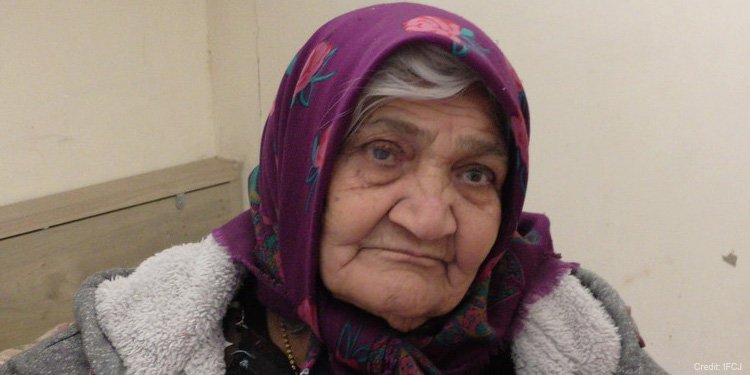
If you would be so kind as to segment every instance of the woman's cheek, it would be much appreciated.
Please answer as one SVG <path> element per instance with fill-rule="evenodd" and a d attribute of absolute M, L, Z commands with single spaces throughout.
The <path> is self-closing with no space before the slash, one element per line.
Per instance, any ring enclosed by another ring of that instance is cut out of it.
<path fill-rule="evenodd" d="M 463 220 L 459 220 L 458 244 L 457 263 L 460 269 L 466 272 L 476 272 L 491 250 L 496 241 L 498 235 L 501 222 L 501 210 L 498 198 L 496 204 L 490 204 L 480 209 L 475 207 L 469 212 L 464 213 Z"/>

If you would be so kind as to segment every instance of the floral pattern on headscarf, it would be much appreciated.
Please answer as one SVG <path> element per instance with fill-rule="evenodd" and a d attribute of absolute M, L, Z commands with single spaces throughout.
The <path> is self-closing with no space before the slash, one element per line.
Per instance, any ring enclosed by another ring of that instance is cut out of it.
<path fill-rule="evenodd" d="M 461 57 L 465 56 L 472 50 L 484 53 L 489 52 L 489 49 L 482 47 L 474 41 L 474 33 L 471 29 L 463 28 L 458 24 L 450 20 L 441 17 L 425 15 L 413 18 L 403 23 L 404 30 L 412 32 L 428 32 L 447 37 L 453 41 L 451 52 L 455 55 Z"/>
<path fill-rule="evenodd" d="M 278 282 L 283 279 L 280 266 L 280 257 L 278 249 L 278 238 L 276 229 L 271 218 L 261 213 L 260 206 L 262 201 L 258 190 L 258 181 L 261 167 L 257 166 L 250 174 L 248 178 L 248 195 L 251 211 L 253 214 L 251 219 L 255 230 L 255 247 L 258 251 L 253 253 L 258 265 L 263 268 L 264 273 Z"/>
<path fill-rule="evenodd" d="M 332 56 L 336 53 L 336 49 L 329 43 L 324 41 L 315 46 L 312 52 L 308 57 L 303 67 L 295 86 L 292 102 L 292 107 L 298 98 L 303 107 L 309 107 L 313 92 L 313 88 L 316 83 L 329 79 L 335 74 L 335 72 L 323 73 L 324 68 L 329 62 Z"/>
<path fill-rule="evenodd" d="M 215 239 L 228 248 L 232 259 L 247 268 L 256 287 L 258 300 L 266 308 L 288 319 L 301 320 L 312 329 L 314 342 L 303 365 L 307 371 L 323 360 L 334 373 L 410 374 L 465 373 L 475 372 L 490 362 L 490 357 L 507 346 L 514 333 L 515 321 L 523 311 L 521 301 L 526 296 L 546 293 L 555 285 L 559 275 L 575 266 L 558 260 L 549 238 L 549 224 L 542 215 L 522 214 L 528 171 L 528 107 L 520 80 L 492 39 L 471 23 L 454 14 L 425 5 L 398 3 L 371 6 L 339 16 L 322 26 L 298 52 L 287 67 L 263 133 L 259 169 L 251 175 L 251 205 L 249 210 L 215 231 Z M 502 195 L 502 221 L 496 242 L 464 298 L 454 310 L 445 316 L 433 318 L 416 330 L 405 334 L 394 330 L 382 319 L 332 297 L 321 284 L 319 272 L 319 245 L 326 195 L 334 164 L 349 129 L 351 113 L 366 82 L 388 56 L 401 47 L 414 43 L 431 43 L 453 53 L 478 74 L 496 99 L 501 126 L 510 139 L 509 169 Z M 538 241 L 514 240 L 514 232 L 521 238 L 533 230 L 540 234 Z"/>
<path fill-rule="evenodd" d="M 305 212 L 309 210 L 310 201 L 317 186 L 318 175 L 328 148 L 330 137 L 330 128 L 325 128 L 317 135 L 315 137 L 313 141 L 312 152 L 312 164 L 310 167 L 305 183 L 309 185 L 308 198 L 305 207 Z"/>

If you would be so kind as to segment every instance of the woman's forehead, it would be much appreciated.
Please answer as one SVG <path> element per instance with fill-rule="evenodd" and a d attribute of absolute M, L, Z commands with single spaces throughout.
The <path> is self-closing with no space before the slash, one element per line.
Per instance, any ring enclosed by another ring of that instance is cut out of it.
<path fill-rule="evenodd" d="M 451 100 L 416 101 L 397 100 L 383 106 L 375 111 L 350 139 L 348 143 L 356 143 L 360 140 L 374 138 L 381 136 L 395 136 L 399 138 L 411 140 L 416 144 L 426 145 L 432 143 L 440 135 L 449 135 L 455 148 L 463 154 L 491 154 L 503 157 L 507 156 L 507 149 L 501 132 L 493 117 L 485 110 L 484 106 L 474 100 L 462 100 L 456 104 L 455 99 Z"/>
<path fill-rule="evenodd" d="M 434 122 L 449 123 L 459 128 L 470 127 L 500 136 L 501 131 L 496 106 L 492 105 L 491 100 L 485 90 L 472 89 L 453 97 L 433 100 L 425 99 L 414 100 L 401 98 L 390 98 L 384 101 L 372 111 L 362 124 L 362 128 L 366 128 L 370 131 L 377 129 L 387 130 L 413 136 L 425 136 L 426 126 Z"/>

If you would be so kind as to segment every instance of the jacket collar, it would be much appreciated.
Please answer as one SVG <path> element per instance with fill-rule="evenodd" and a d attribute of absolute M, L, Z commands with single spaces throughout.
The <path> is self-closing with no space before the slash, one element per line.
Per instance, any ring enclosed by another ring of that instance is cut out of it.
<path fill-rule="evenodd" d="M 170 374 L 182 372 L 212 374 L 224 373 L 224 349 L 227 344 L 223 336 L 222 321 L 240 280 L 241 272 L 230 259 L 225 249 L 210 236 L 200 242 L 173 247 L 149 258 L 131 273 L 122 270 L 99 275 L 99 280 L 94 280 L 79 293 L 79 298 L 88 299 L 88 303 L 77 301 L 78 319 L 86 321 L 81 324 L 87 355 L 94 354 L 92 368 L 99 362 L 108 369 L 116 369 L 118 360 L 120 370 L 125 369 L 127 373 Z M 98 371 L 94 368 L 97 373 L 111 373 L 124 371 Z M 86 341 L 98 344 L 86 346 Z M 82 307 L 94 305 L 94 309 Z"/>

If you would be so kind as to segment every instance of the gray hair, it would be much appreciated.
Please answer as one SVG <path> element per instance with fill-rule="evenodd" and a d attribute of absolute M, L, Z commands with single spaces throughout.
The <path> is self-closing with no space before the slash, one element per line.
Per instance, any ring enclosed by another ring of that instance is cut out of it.
<path fill-rule="evenodd" d="M 398 99 L 417 100 L 434 100 L 447 99 L 461 94 L 477 83 L 484 87 L 479 76 L 464 63 L 449 52 L 435 45 L 426 43 L 409 45 L 403 47 L 386 59 L 366 85 L 355 107 L 347 136 L 355 132 L 366 120 L 373 111 L 390 101 Z"/>

